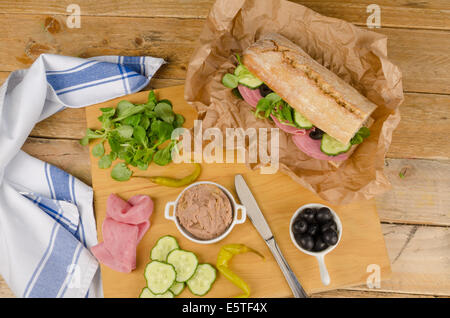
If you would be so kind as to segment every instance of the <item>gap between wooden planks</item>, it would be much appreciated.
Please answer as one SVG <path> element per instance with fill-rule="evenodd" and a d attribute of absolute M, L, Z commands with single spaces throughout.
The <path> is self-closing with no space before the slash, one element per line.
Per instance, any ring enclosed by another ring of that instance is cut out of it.
<path fill-rule="evenodd" d="M 205 18 L 215 0 L 195 0 L 190 1 L 182 0 L 122 1 L 101 0 L 95 1 L 81 0 L 77 2 L 82 11 L 82 15 L 99 16 L 153 17 L 196 18 Z M 381 22 L 383 26 L 410 28 L 450 29 L 450 6 L 447 0 L 428 0 L 417 2 L 401 2 L 389 0 L 379 0 L 375 3 L 381 8 Z M 374 3 L 373 0 L 330 0 L 326 1 L 320 0 L 293 0 L 293 2 L 301 4 L 312 9 L 317 12 L 327 16 L 339 18 L 357 24 L 365 25 L 368 15 L 367 6 Z M 25 1 L 8 0 L 0 2 L 0 12 L 12 14 L 65 14 L 69 1 L 56 1 L 46 0 L 37 2 L 29 0 Z"/>
<path fill-rule="evenodd" d="M 312 298 L 427 298 L 446 297 L 444 296 L 433 295 L 417 294 L 397 293 L 391 292 L 371 291 L 359 290 L 346 290 L 340 289 L 311 295 Z M 14 298 L 15 296 L 9 288 L 5 281 L 0 277 L 0 298 Z"/>
<path fill-rule="evenodd" d="M 449 131 L 450 121 L 450 96 L 445 95 L 405 93 L 405 101 L 400 108 L 402 117 L 400 124 L 394 133 L 391 145 L 386 157 L 397 158 L 438 159 L 445 160 L 450 158 L 450 147 L 447 136 Z M 36 125 L 30 135 L 34 137 L 79 139 L 83 137 L 86 130 L 84 109 L 67 109 L 59 113 Z M 184 81 L 173 81 L 161 83 L 157 80 L 158 85 L 151 86 L 157 88 L 161 85 L 169 84 L 177 82 L 181 83 Z"/>
<path fill-rule="evenodd" d="M 386 159 L 385 172 L 394 188 L 377 198 L 377 208 L 382 222 L 436 225 L 441 226 L 450 226 L 450 187 L 450 161 L 437 161 L 410 159 L 391 159 Z M 91 184 L 90 162 L 87 148 L 80 145 L 77 140 L 34 138 L 30 136 L 22 149 L 31 155 L 55 165 L 80 179 L 87 184 Z M 399 177 L 401 172 L 404 177 Z"/>
<path fill-rule="evenodd" d="M 116 55 L 147 55 L 163 57 L 170 63 L 158 72 L 158 77 L 181 79 L 185 77 L 188 61 L 197 44 L 197 40 L 205 21 L 201 19 L 152 18 L 116 17 L 101 17 L 89 16 L 83 17 L 83 27 L 79 29 L 70 29 L 65 26 L 65 16 L 25 15 L 10 14 L 2 16 L 4 29 L 0 36 L 0 71 L 10 71 L 28 66 L 42 53 L 54 53 L 73 56 L 88 57 L 111 54 Z M 389 58 L 403 70 L 403 86 L 406 91 L 416 92 L 450 94 L 450 59 L 448 53 L 450 49 L 449 31 L 382 28 L 374 31 L 387 35 Z M 59 29 L 55 30 L 44 25 L 47 18 L 53 19 L 52 25 L 59 25 Z"/>
<path fill-rule="evenodd" d="M 450 158 L 450 144 L 447 137 L 448 131 L 450 124 L 450 96 L 446 95 L 411 93 L 405 93 L 405 100 L 401 107 L 401 111 L 402 119 L 399 126 L 394 133 L 392 142 L 386 157 L 397 158 L 438 159 L 445 160 Z M 85 114 L 83 109 L 68 109 L 54 115 L 42 122 L 37 124 L 29 136 L 33 137 L 78 139 L 84 137 L 85 125 Z M 183 84 L 185 80 L 171 79 L 162 79 L 154 78 L 147 89 L 165 87 Z M 6 76 L 7 72 L 0 72 L 0 83 Z"/>
<path fill-rule="evenodd" d="M 401 107 L 401 111 L 402 119 L 399 126 L 394 133 L 392 142 L 386 157 L 393 158 L 439 159 L 445 160 L 450 158 L 450 144 L 447 137 L 448 131 L 450 124 L 450 96 L 446 95 L 409 93 L 405 93 L 405 100 Z M 86 127 L 84 110 L 80 109 L 67 109 L 55 115 L 36 125 L 30 136 L 35 137 L 78 139 L 83 137 Z M 183 84 L 185 80 L 157 79 L 153 79 L 147 89 L 165 87 Z"/>

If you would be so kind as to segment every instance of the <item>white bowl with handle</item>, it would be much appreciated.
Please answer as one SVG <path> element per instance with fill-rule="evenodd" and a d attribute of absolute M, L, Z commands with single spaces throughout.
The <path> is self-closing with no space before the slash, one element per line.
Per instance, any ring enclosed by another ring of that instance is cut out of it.
<path fill-rule="evenodd" d="M 207 181 L 200 181 L 192 184 L 187 187 L 180 193 L 175 201 L 166 203 L 164 214 L 166 219 L 173 221 L 180 232 L 184 236 L 188 239 L 194 242 L 201 244 L 210 244 L 218 242 L 225 238 L 229 234 L 236 224 L 241 224 L 245 222 L 246 218 L 246 209 L 244 205 L 237 204 L 233 196 L 226 188 L 219 184 L 213 182 Z M 197 238 L 190 233 L 180 224 L 178 219 L 176 213 L 178 203 L 184 192 L 193 187 L 197 186 L 203 184 L 208 184 L 213 185 L 221 189 L 228 198 L 231 204 L 233 216 L 231 224 L 228 227 L 222 234 L 212 239 L 204 240 Z M 240 215 L 238 213 L 240 210 Z"/>
<path fill-rule="evenodd" d="M 333 209 L 327 206 L 317 203 L 311 203 L 302 206 L 295 212 L 291 219 L 289 227 L 290 236 L 292 241 L 297 248 L 304 253 L 313 256 L 315 256 L 318 262 L 319 266 L 321 280 L 324 285 L 330 285 L 330 277 L 324 261 L 325 255 L 335 249 L 340 242 L 342 234 L 342 224 L 338 216 Z M 337 227 L 338 235 L 338 240 L 335 245 L 329 246 L 324 250 L 319 252 L 311 251 L 306 250 L 299 245 L 295 239 L 293 231 L 292 226 L 298 215 L 307 208 L 319 209 L 319 208 L 325 207 L 330 210 Z"/>

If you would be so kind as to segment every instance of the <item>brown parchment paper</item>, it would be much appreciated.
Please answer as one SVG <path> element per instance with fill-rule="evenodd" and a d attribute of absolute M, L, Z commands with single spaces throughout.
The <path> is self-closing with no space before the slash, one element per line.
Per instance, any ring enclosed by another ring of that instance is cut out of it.
<path fill-rule="evenodd" d="M 392 134 L 400 120 L 399 106 L 403 100 L 401 71 L 387 59 L 387 38 L 383 35 L 359 28 L 350 23 L 337 19 L 323 16 L 305 7 L 288 1 L 276 0 L 218 0 L 212 7 L 199 40 L 199 46 L 194 53 L 189 64 L 185 86 L 185 99 L 196 108 L 203 123 L 203 128 L 218 127 L 225 133 L 226 127 L 241 127 L 245 129 L 252 127 L 276 127 L 269 121 L 254 118 L 249 105 L 233 96 L 230 90 L 221 84 L 221 78 L 227 72 L 231 72 L 236 64 L 235 53 L 241 53 L 264 33 L 277 32 L 285 36 L 301 47 L 315 59 L 352 85 L 378 106 L 372 117 L 376 120 L 371 128 L 371 136 L 360 145 L 350 158 L 338 168 L 334 167 L 327 162 L 313 159 L 301 152 L 293 143 L 290 136 L 280 130 L 280 170 L 305 187 L 333 204 L 344 204 L 354 200 L 368 199 L 389 189 L 390 185 L 383 172 L 385 155 L 391 142 Z M 252 169 L 258 168 L 259 164 L 247 164 Z"/>

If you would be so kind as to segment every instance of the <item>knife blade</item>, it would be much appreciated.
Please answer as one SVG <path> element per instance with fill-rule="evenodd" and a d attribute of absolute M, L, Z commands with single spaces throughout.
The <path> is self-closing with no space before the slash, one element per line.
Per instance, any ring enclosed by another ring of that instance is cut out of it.
<path fill-rule="evenodd" d="M 238 196 L 241 202 L 246 208 L 246 212 L 248 217 L 268 246 L 283 273 L 293 293 L 295 298 L 304 298 L 308 297 L 298 280 L 280 251 L 272 232 L 253 195 L 242 175 L 235 175 L 235 188 Z"/>
<path fill-rule="evenodd" d="M 274 236 L 273 235 L 271 230 L 261 211 L 248 186 L 242 176 L 243 175 L 235 175 L 235 185 L 236 191 L 241 202 L 246 208 L 248 217 L 251 221 L 259 233 L 263 238 L 266 241 Z"/>

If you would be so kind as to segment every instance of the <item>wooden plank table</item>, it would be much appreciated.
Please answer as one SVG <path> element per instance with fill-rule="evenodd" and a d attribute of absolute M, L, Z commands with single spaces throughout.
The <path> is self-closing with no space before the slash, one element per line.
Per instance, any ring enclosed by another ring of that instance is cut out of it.
<path fill-rule="evenodd" d="M 426 0 L 418 2 L 379 0 L 382 28 L 373 30 L 388 36 L 388 52 L 390 59 L 402 69 L 405 94 L 405 101 L 401 108 L 402 120 L 394 135 L 386 160 L 385 171 L 394 188 L 377 198 L 377 206 L 393 271 L 391 280 L 382 282 L 380 288 L 374 289 L 362 286 L 315 294 L 314 297 L 450 297 L 450 144 L 447 136 L 450 132 L 450 4 L 447 0 Z M 72 1 L 41 0 L 0 0 L 0 13 L 3 23 L 3 30 L 0 34 L 0 83 L 4 81 L 11 71 L 27 67 L 42 53 L 46 52 L 85 57 L 110 54 L 161 56 L 170 63 L 159 71 L 147 88 L 156 88 L 183 84 L 189 59 L 194 49 L 205 18 L 214 0 L 181 0 L 121 1 L 117 0 L 77 1 L 81 9 L 81 29 L 71 29 L 66 26 L 67 7 Z M 69 109 L 55 115 L 37 125 L 22 148 L 29 154 L 58 166 L 91 185 L 90 165 L 88 150 L 78 144 L 77 139 L 81 138 L 86 128 L 84 110 Z M 364 28 L 368 14 L 365 9 L 373 0 L 295 0 L 297 2 L 325 15 L 344 19 Z M 0 277 L 0 297 L 14 297 L 5 283 Z"/>

